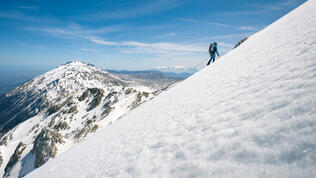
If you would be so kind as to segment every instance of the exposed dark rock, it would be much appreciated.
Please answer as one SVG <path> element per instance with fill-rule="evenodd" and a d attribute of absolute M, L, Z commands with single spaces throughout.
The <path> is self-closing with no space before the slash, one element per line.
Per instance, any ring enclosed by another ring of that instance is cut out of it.
<path fill-rule="evenodd" d="M 136 98 L 136 100 L 132 103 L 131 108 L 132 109 L 136 108 L 137 107 L 141 104 L 143 103 L 142 98 L 142 97 L 146 97 L 146 99 L 149 95 L 149 93 L 145 92 L 138 92 Z"/>
<path fill-rule="evenodd" d="M 91 133 L 97 132 L 95 131 L 100 127 L 98 125 L 94 125 L 91 130 Z"/>
<path fill-rule="evenodd" d="M 39 124 L 34 125 L 30 130 L 29 133 L 33 132 L 35 129 L 39 127 Z"/>
<path fill-rule="evenodd" d="M 109 100 L 118 93 L 115 91 L 113 91 L 109 93 L 105 98 L 105 100 Z"/>
<path fill-rule="evenodd" d="M 98 129 L 98 125 L 95 124 L 94 126 L 92 123 L 93 121 L 92 120 L 88 120 L 86 123 L 86 126 L 84 127 L 78 132 L 77 131 L 76 135 L 73 137 L 78 139 L 86 137 L 89 133 L 93 133 Z"/>
<path fill-rule="evenodd" d="M 57 152 L 58 150 L 56 145 L 59 143 L 64 143 L 62 135 L 61 136 L 58 132 L 47 127 L 44 127 L 40 133 L 35 139 L 32 151 L 33 154 L 35 154 L 35 163 L 34 167 L 37 168 L 44 164 L 46 162 L 52 157 L 53 159 L 57 154 Z"/>
<path fill-rule="evenodd" d="M 52 128 L 55 123 L 56 117 L 52 117 L 50 123 L 49 122 L 48 127 Z"/>
<path fill-rule="evenodd" d="M 96 88 L 90 88 L 92 89 L 88 89 L 88 90 L 91 94 L 92 95 L 94 96 L 93 100 L 89 103 L 87 110 L 88 111 L 90 111 L 96 107 L 100 104 L 104 93 L 104 90 Z"/>
<path fill-rule="evenodd" d="M 103 95 L 104 94 L 104 90 L 97 88 L 89 88 L 88 90 L 91 94 L 96 95 Z"/>
<path fill-rule="evenodd" d="M 115 108 L 113 107 L 107 107 L 103 112 L 101 115 L 103 117 L 104 117 L 108 116 L 110 112 Z"/>
<path fill-rule="evenodd" d="M 66 109 L 64 109 L 60 111 L 62 112 L 60 113 L 64 114 L 68 113 L 68 110 Z"/>
<path fill-rule="evenodd" d="M 0 146 L 5 145 L 3 146 L 7 146 L 9 141 L 13 139 L 12 133 L 10 133 L 10 134 L 2 138 L 2 140 L 0 142 Z"/>
<path fill-rule="evenodd" d="M 100 104 L 104 93 L 104 90 L 97 88 L 90 88 L 88 89 L 84 92 L 83 93 L 78 99 L 79 101 L 83 101 L 89 96 L 93 96 L 93 100 L 89 103 L 89 105 L 87 109 L 87 111 L 89 111 L 93 109 Z"/>
<path fill-rule="evenodd" d="M 77 110 L 77 106 L 73 106 L 69 109 L 68 113 L 75 113 Z"/>
<path fill-rule="evenodd" d="M 60 79 L 57 79 L 53 81 L 47 85 L 47 87 L 52 88 L 54 87 L 59 83 Z"/>
<path fill-rule="evenodd" d="M 128 88 L 127 91 L 126 89 L 124 93 L 127 95 L 131 93 L 132 91 L 133 93 L 137 91 L 131 88 Z"/>
<path fill-rule="evenodd" d="M 65 104 L 68 106 L 72 106 L 70 105 L 74 104 L 72 100 L 74 98 L 72 96 L 68 98 L 67 99 L 65 102 Z"/>
<path fill-rule="evenodd" d="M 13 167 L 18 161 L 21 157 L 22 154 L 26 147 L 26 146 L 27 145 L 22 142 L 20 142 L 18 146 L 17 146 L 13 155 L 11 156 L 9 161 L 6 167 L 5 168 L 5 172 L 4 176 L 10 176 L 10 172 Z"/>
<path fill-rule="evenodd" d="M 47 114 L 48 116 L 54 113 L 55 113 L 61 109 L 61 106 L 57 105 L 54 105 L 50 106 L 47 110 Z"/>
<path fill-rule="evenodd" d="M 97 95 L 99 96 L 95 96 L 95 98 L 89 103 L 87 111 L 90 111 L 96 107 L 101 103 L 102 97 L 101 95 Z"/>
<path fill-rule="evenodd" d="M 89 125 L 89 124 L 93 123 L 93 120 L 90 119 L 86 121 L 85 125 Z"/>
<path fill-rule="evenodd" d="M 111 101 L 106 102 L 103 106 L 103 108 L 107 108 L 110 107 L 111 103 Z"/>
<path fill-rule="evenodd" d="M 82 101 L 86 99 L 88 95 L 88 90 L 84 92 L 83 93 L 78 99 L 80 101 Z"/>
<path fill-rule="evenodd" d="M 0 153 L 0 167 L 1 167 L 3 162 L 3 158 L 1 152 Z"/>
<path fill-rule="evenodd" d="M 142 92 L 142 95 L 146 97 L 146 99 L 149 95 L 149 93 L 147 92 Z"/>
<path fill-rule="evenodd" d="M 66 129 L 69 129 L 70 128 L 67 123 L 67 122 L 62 121 L 60 122 L 56 125 L 55 124 L 54 129 L 58 131 Z"/>
<path fill-rule="evenodd" d="M 241 45 L 242 43 L 248 39 L 248 37 L 246 37 L 244 38 L 237 43 L 234 47 L 234 49 Z"/>
<path fill-rule="evenodd" d="M 0 146 L 5 145 L 3 146 L 7 146 L 8 142 L 8 136 L 5 136 L 5 138 L 4 136 L 0 142 Z"/>
<path fill-rule="evenodd" d="M 1 138 L 6 134 L 0 131 L 0 141 L 1 139 Z"/>

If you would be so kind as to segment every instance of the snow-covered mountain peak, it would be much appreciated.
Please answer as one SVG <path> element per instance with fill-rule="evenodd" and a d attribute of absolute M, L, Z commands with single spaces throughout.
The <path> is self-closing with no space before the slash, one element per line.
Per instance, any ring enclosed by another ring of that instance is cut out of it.
<path fill-rule="evenodd" d="M 127 85 L 115 75 L 109 73 L 101 70 L 93 65 L 81 62 L 82 61 L 75 61 L 73 62 L 69 62 L 39 76 L 12 91 L 8 96 L 23 92 L 24 93 L 45 93 L 47 99 L 51 99 L 69 95 L 71 93 L 77 92 L 80 90 L 85 88 L 102 87 L 105 85 L 110 86 L 120 86 Z"/>
<path fill-rule="evenodd" d="M 7 95 L 0 103 L 0 174 L 16 177 L 24 175 L 33 169 L 45 164 L 45 162 L 63 152 L 76 143 L 95 132 L 101 128 L 105 128 L 112 123 L 121 118 L 131 110 L 146 102 L 177 81 L 173 79 L 149 79 L 133 76 L 105 72 L 93 65 L 79 61 L 74 61 L 59 66 L 52 70 L 45 73 L 18 87 Z"/>
<path fill-rule="evenodd" d="M 64 64 L 58 66 L 56 69 L 65 70 L 89 70 L 87 69 L 101 71 L 107 73 L 106 71 L 102 71 L 101 69 L 97 67 L 93 64 L 84 62 L 79 60 L 74 60 L 76 61 L 71 61 Z M 52 72 L 54 71 L 49 71 Z"/>

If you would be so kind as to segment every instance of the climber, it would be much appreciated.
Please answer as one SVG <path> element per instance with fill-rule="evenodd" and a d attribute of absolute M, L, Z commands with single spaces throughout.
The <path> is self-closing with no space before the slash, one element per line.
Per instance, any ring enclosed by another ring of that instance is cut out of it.
<path fill-rule="evenodd" d="M 211 62 L 215 62 L 216 53 L 218 57 L 220 56 L 218 52 L 217 42 L 213 42 L 215 43 L 211 43 L 209 48 L 209 52 L 211 57 L 207 64 L 208 66 Z"/>

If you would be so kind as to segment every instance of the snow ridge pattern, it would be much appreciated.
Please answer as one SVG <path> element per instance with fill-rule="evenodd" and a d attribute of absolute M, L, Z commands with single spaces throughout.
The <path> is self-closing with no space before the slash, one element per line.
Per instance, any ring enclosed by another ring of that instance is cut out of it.
<path fill-rule="evenodd" d="M 28 175 L 30 177 L 207 177 L 316 177 L 316 64 L 316 0 L 310 0 L 261 31 L 253 35 L 238 47 L 212 64 L 181 83 L 131 112 L 124 120 L 119 121 L 95 135 L 75 146 L 63 154 Z"/>

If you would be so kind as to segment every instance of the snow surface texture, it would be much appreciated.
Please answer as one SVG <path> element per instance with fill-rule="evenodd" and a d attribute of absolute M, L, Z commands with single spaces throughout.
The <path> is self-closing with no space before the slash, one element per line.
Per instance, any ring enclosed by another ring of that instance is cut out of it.
<path fill-rule="evenodd" d="M 183 82 L 133 111 L 124 119 L 101 131 L 28 175 L 30 177 L 206 177 L 316 177 L 316 28 L 316 0 L 310 0 L 263 30 L 252 36 L 240 46 L 212 64 Z"/>

